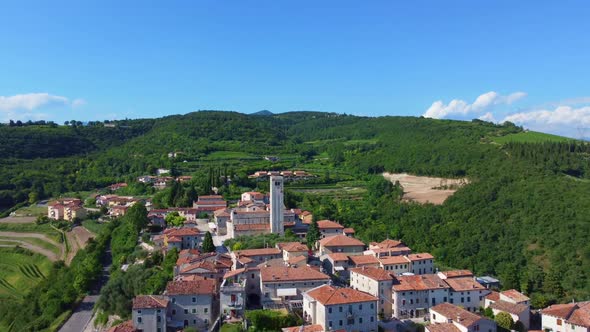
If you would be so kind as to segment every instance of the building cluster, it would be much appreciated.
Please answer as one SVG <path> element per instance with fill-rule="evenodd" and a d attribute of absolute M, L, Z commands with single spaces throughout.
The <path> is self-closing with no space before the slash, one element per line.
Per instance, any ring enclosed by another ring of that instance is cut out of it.
<path fill-rule="evenodd" d="M 117 217 L 124 216 L 129 208 L 135 204 L 139 202 L 145 204 L 146 208 L 151 209 L 151 200 L 147 199 L 140 199 L 135 197 L 129 196 L 121 196 L 114 194 L 108 194 L 106 195 L 100 195 L 96 197 L 96 206 L 101 207 L 106 207 L 108 210 L 107 214 L 112 217 Z"/>
<path fill-rule="evenodd" d="M 87 213 L 86 209 L 83 208 L 83 204 L 81 200 L 77 198 L 61 198 L 54 201 L 48 203 L 48 218 L 58 220 L 72 221 L 86 217 Z"/>
<path fill-rule="evenodd" d="M 304 180 L 309 179 L 315 177 L 306 171 L 298 170 L 293 171 L 286 170 L 282 171 L 257 171 L 247 177 L 254 179 L 258 181 L 266 181 L 272 176 L 282 176 L 286 182 L 293 181 Z"/>
<path fill-rule="evenodd" d="M 164 189 L 174 181 L 182 183 L 189 182 L 192 180 L 192 176 L 181 176 L 175 177 L 163 174 L 167 174 L 170 172 L 164 172 L 156 176 L 145 175 L 138 177 L 137 180 L 138 182 L 146 184 L 152 184 L 154 188 L 159 189 Z"/>

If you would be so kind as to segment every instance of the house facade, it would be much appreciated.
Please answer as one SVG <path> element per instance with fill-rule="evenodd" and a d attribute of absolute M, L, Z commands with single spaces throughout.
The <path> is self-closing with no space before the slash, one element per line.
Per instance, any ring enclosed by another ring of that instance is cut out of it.
<path fill-rule="evenodd" d="M 357 290 L 370 294 L 378 299 L 377 306 L 377 312 L 379 316 L 386 318 L 392 317 L 392 289 L 395 278 L 393 273 L 380 268 L 370 267 L 361 267 L 359 268 L 354 268 L 350 270 L 350 287 Z"/>

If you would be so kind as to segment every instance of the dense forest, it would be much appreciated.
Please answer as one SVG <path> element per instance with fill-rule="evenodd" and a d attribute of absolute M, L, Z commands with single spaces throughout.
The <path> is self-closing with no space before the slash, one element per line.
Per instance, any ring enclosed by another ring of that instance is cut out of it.
<path fill-rule="evenodd" d="M 152 120 L 129 120 L 114 122 L 115 126 L 0 126 L 0 145 L 5 157 L 0 163 L 0 211 L 9 212 L 14 206 L 70 192 L 92 190 L 122 181 L 133 183 L 138 175 L 154 174 L 158 167 L 170 168 L 174 174 L 192 175 L 196 177 L 191 185 L 157 193 L 155 199 L 161 206 L 186 205 L 193 195 L 205 193 L 211 186 L 217 186 L 229 199 L 237 196 L 242 188 L 261 186 L 246 176 L 259 169 L 305 169 L 320 175 L 318 182 L 361 181 L 367 189 L 365 193 L 350 199 L 287 189 L 288 204 L 311 210 L 318 217 L 337 220 L 357 229 L 357 236 L 366 241 L 377 241 L 388 237 L 401 239 L 417 251 L 431 251 L 441 267 L 468 268 L 478 273 L 499 276 L 506 288 L 516 288 L 533 295 L 536 304 L 541 305 L 552 301 L 590 298 L 590 145 L 576 141 L 496 144 L 492 138 L 523 132 L 522 128 L 509 123 L 499 125 L 478 120 L 465 122 L 408 117 L 359 117 L 332 113 L 300 112 L 261 116 L 252 116 L 230 112 L 204 111 Z M 470 184 L 462 188 L 440 206 L 401 202 L 399 188 L 387 183 L 380 175 L 384 171 L 448 177 L 467 177 Z M 266 155 L 280 156 L 278 163 L 264 160 Z M 147 193 L 148 188 L 133 186 L 137 193 Z M 116 312 L 123 310 L 105 305 L 104 309 Z M 174 157 L 168 157 L 169 152 L 180 152 Z"/>

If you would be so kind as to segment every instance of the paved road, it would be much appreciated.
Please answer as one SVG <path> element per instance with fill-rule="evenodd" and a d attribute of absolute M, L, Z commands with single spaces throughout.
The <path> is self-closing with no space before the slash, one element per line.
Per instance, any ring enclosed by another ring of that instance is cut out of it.
<path fill-rule="evenodd" d="M 110 249 L 109 248 L 105 254 L 107 258 L 103 265 L 103 274 L 97 283 L 91 291 L 91 295 L 86 296 L 81 303 L 76 309 L 72 315 L 59 331 L 60 332 L 80 332 L 85 330 L 93 315 L 93 309 L 96 302 L 98 301 L 100 289 L 108 282 L 111 263 L 111 258 L 112 258 Z"/>

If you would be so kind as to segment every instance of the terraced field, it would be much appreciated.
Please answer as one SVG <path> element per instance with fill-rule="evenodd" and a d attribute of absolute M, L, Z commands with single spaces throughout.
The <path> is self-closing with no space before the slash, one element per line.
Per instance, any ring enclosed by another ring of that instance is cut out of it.
<path fill-rule="evenodd" d="M 0 302 L 3 297 L 21 297 L 32 287 L 45 278 L 49 271 L 51 266 L 51 262 L 45 256 L 28 251 L 24 249 L 0 247 Z"/>

